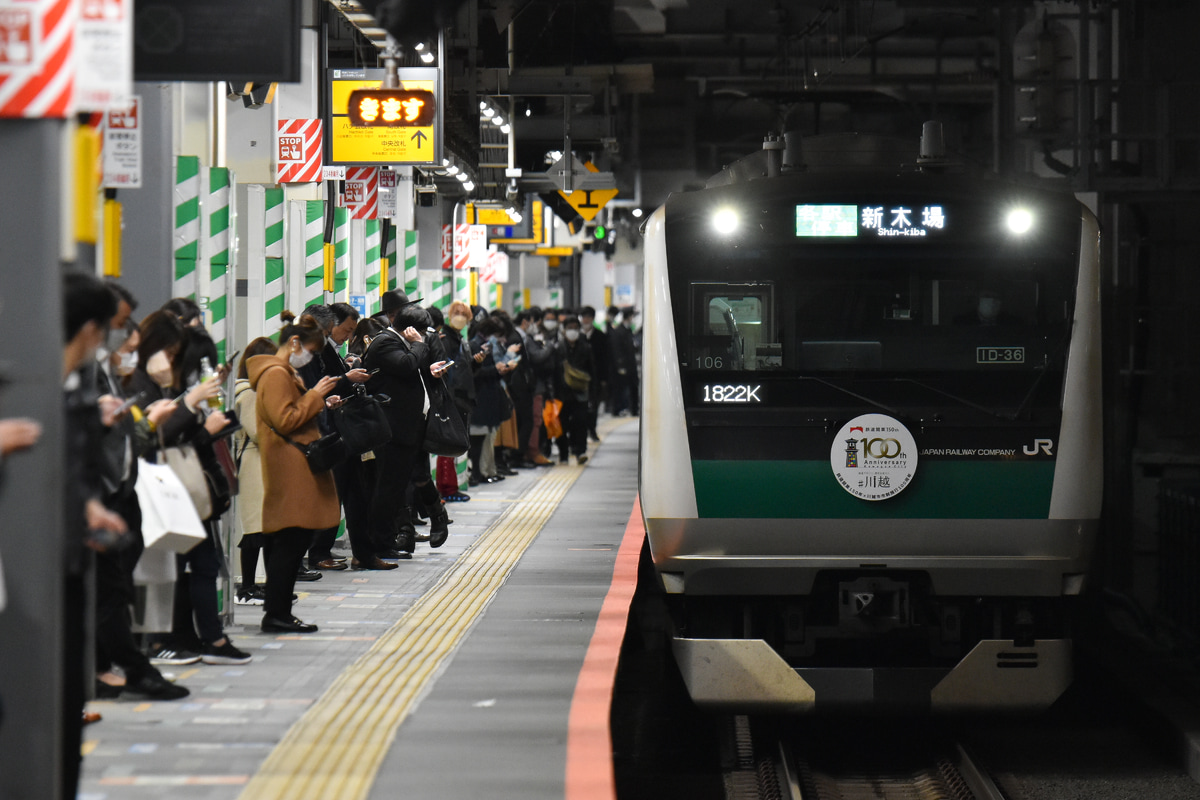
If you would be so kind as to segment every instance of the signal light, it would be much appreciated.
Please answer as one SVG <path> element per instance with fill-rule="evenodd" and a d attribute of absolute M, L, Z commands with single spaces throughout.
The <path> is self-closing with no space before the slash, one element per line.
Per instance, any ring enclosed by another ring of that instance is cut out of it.
<path fill-rule="evenodd" d="M 593 235 L 596 240 L 602 240 L 606 238 L 607 234 L 607 229 L 602 225 L 597 225 L 593 231 Z"/>
<path fill-rule="evenodd" d="M 352 126 L 361 127 L 427 127 L 434 123 L 436 112 L 436 101 L 433 92 L 418 90 L 379 89 L 358 89 L 350 94 L 347 111 Z"/>

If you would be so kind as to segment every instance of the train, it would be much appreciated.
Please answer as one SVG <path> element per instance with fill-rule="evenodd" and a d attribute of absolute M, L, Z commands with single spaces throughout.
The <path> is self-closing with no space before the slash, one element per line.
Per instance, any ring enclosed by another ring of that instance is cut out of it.
<path fill-rule="evenodd" d="M 674 193 L 645 222 L 639 492 L 655 584 L 669 617 L 672 654 L 694 703 L 703 708 L 741 713 L 902 712 L 1035 712 L 1051 705 L 1072 681 L 1071 609 L 1084 588 L 1099 529 L 1103 479 L 1099 225 L 1091 210 L 1068 191 L 967 168 L 946 156 L 935 124 L 910 142 L 857 134 L 769 137 L 761 151 L 732 164 L 700 189 Z"/>

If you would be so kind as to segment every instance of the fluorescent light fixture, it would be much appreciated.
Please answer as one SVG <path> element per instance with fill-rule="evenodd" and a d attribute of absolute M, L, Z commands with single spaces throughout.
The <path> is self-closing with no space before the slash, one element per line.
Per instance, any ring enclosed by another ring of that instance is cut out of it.
<path fill-rule="evenodd" d="M 506 123 L 500 126 L 501 132 L 507 135 L 511 132 L 511 126 Z"/>
<path fill-rule="evenodd" d="M 496 112 L 491 107 L 485 106 L 482 113 L 485 118 L 492 118 Z"/>
<path fill-rule="evenodd" d="M 455 175 L 459 174 L 459 168 L 454 165 L 450 165 L 446 171 L 448 175 Z"/>
<path fill-rule="evenodd" d="M 642 218 L 644 211 L 640 208 L 634 208 L 632 211 L 632 215 L 636 218 Z"/>
<path fill-rule="evenodd" d="M 425 43 L 421 42 L 423 43 L 419 43 L 415 46 L 415 50 L 419 53 L 425 51 L 426 47 Z"/>
<path fill-rule="evenodd" d="M 459 171 L 454 177 L 461 182 L 465 182 L 469 180 L 469 177 L 466 172 Z"/>
<path fill-rule="evenodd" d="M 435 58 L 431 53 L 422 53 L 420 55 L 420 59 L 424 64 L 429 64 L 434 62 Z"/>
<path fill-rule="evenodd" d="M 468 192 L 474 191 L 475 185 L 473 181 L 468 180 L 463 184 L 463 188 Z"/>

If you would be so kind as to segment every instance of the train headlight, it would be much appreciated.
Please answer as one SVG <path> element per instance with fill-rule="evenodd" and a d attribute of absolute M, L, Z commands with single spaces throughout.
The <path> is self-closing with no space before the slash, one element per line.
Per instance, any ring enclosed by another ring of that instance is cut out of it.
<path fill-rule="evenodd" d="M 1010 232 L 1017 235 L 1023 235 L 1027 233 L 1032 229 L 1034 222 L 1033 214 L 1029 210 L 1022 208 L 1010 210 L 1006 218 L 1006 224 Z"/>
<path fill-rule="evenodd" d="M 737 230 L 740 220 L 736 211 L 729 208 L 724 208 L 716 211 L 712 218 L 712 224 L 717 233 L 724 235 L 728 235 L 733 233 Z"/>

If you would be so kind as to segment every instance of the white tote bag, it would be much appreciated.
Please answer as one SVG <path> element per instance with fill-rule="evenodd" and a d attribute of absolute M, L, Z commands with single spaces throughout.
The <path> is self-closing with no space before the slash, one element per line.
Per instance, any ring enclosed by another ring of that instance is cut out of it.
<path fill-rule="evenodd" d="M 161 550 L 184 553 L 206 538 L 206 530 L 187 490 L 170 466 L 153 464 L 143 460 L 139 460 L 136 490 L 143 518 L 142 525 L 143 538 L 147 550 Z"/>

